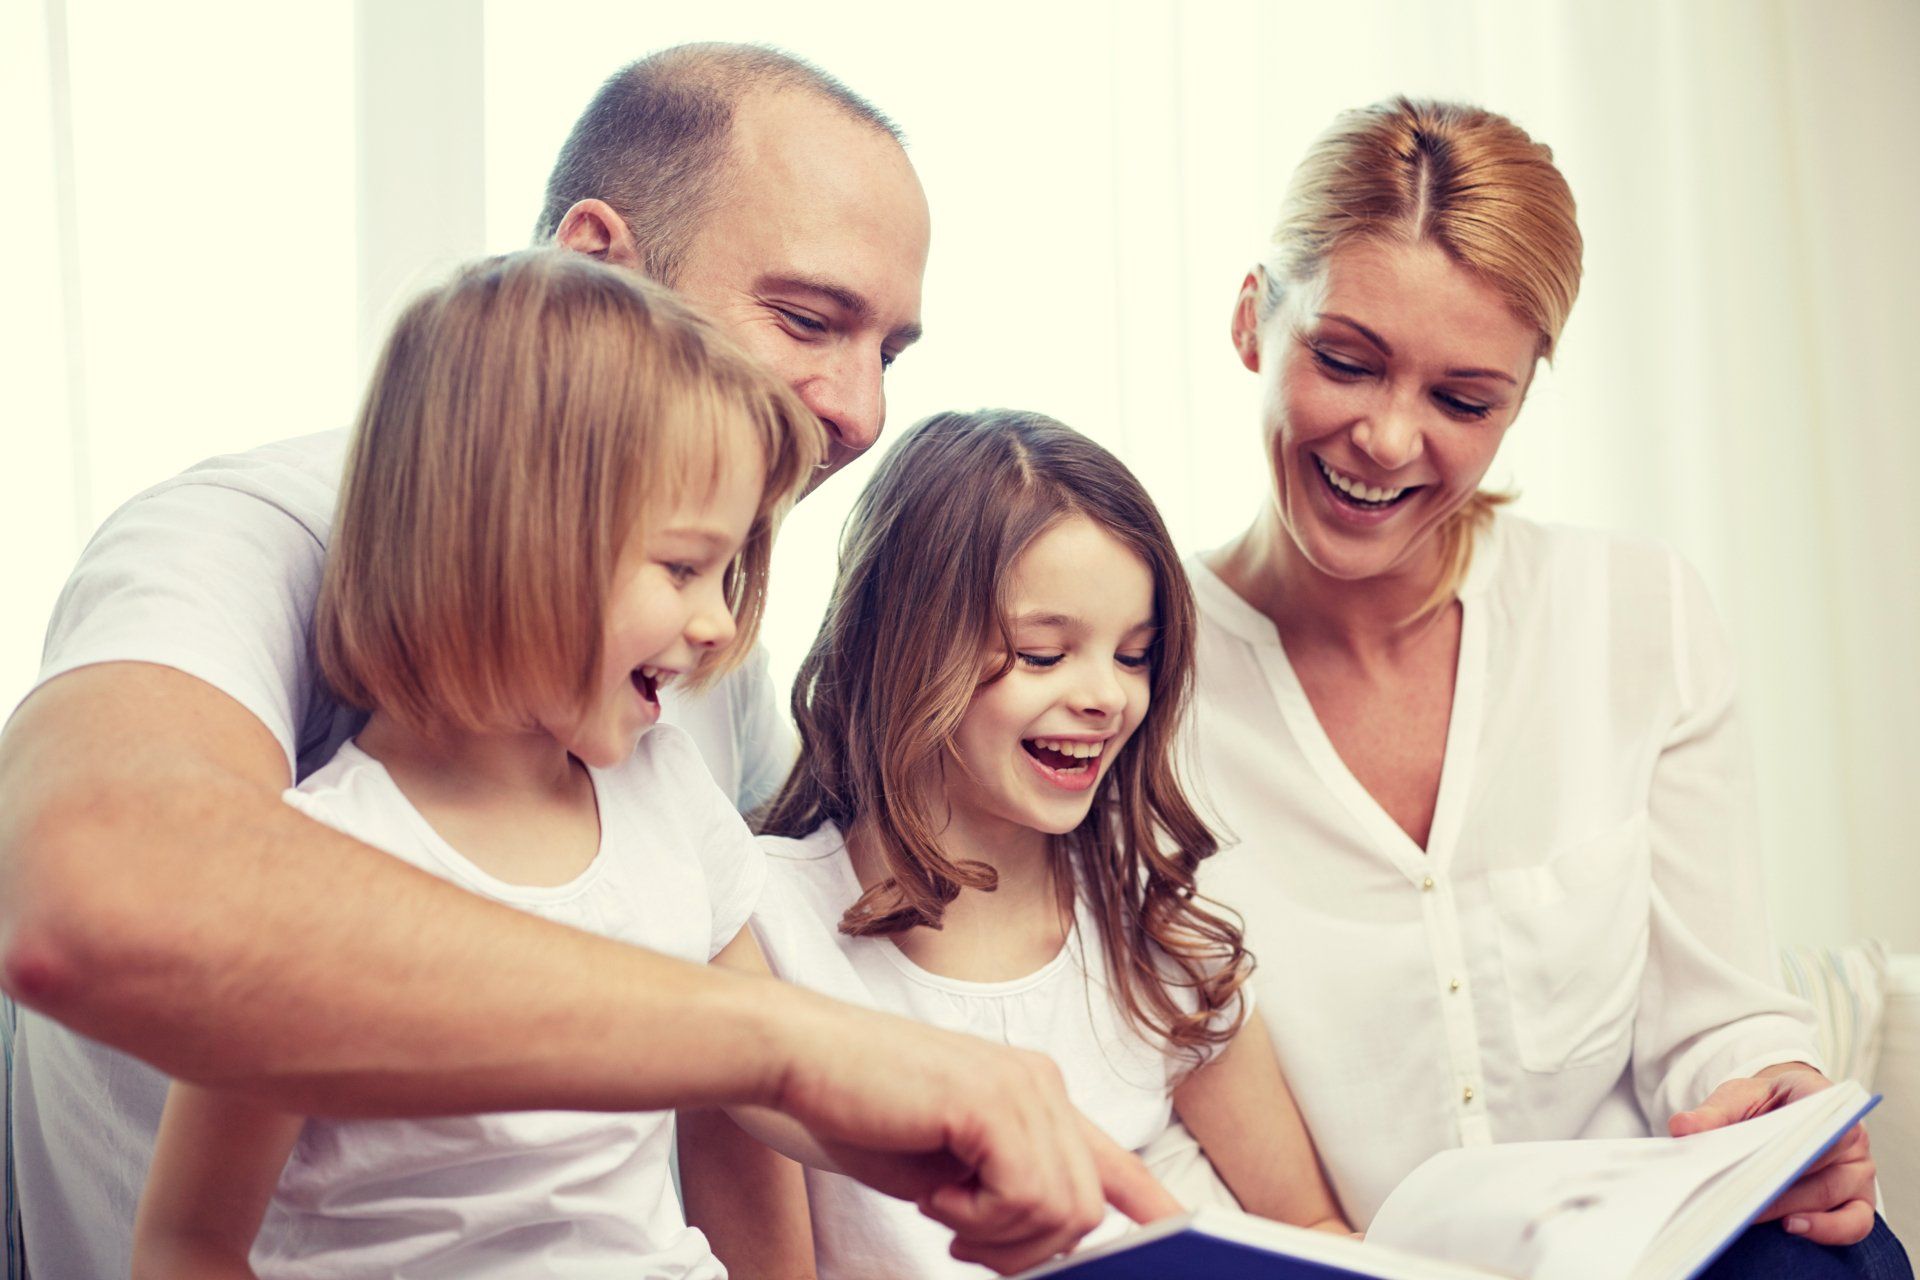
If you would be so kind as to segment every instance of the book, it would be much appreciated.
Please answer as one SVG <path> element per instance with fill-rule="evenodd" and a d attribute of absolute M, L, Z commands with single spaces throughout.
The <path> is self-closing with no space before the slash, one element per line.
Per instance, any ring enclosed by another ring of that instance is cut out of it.
<path fill-rule="evenodd" d="M 1701 1272 L 1792 1183 L 1880 1100 L 1850 1081 L 1841 1083 L 1752 1120 L 1684 1138 L 1600 1139 L 1499 1144 L 1445 1151 L 1424 1162 L 1393 1190 L 1371 1223 L 1364 1241 L 1294 1227 L 1226 1209 L 1206 1208 L 1139 1229 L 1119 1239 L 1024 1272 L 1015 1280 L 1179 1280 L 1494 1280 L 1687 1280 Z"/>

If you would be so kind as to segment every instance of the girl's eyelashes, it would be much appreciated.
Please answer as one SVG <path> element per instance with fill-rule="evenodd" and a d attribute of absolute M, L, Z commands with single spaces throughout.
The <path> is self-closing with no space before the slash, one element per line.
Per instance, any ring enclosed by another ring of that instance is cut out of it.
<path fill-rule="evenodd" d="M 700 571 L 696 566 L 683 562 L 667 562 L 663 566 L 671 578 L 679 585 L 685 585 L 698 577 Z"/>
<path fill-rule="evenodd" d="M 1066 654 L 1039 654 L 1016 650 L 1016 658 L 1026 666 L 1038 669 L 1046 669 L 1054 666 L 1063 660 Z M 1131 670 L 1147 669 L 1151 662 L 1151 652 L 1133 653 L 1122 653 L 1114 654 L 1115 662 Z"/>

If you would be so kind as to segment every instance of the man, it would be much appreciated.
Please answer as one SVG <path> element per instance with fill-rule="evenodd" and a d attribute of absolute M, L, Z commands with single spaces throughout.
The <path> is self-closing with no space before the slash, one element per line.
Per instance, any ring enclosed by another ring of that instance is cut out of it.
<path fill-rule="evenodd" d="M 786 1112 L 813 1132 L 848 1172 L 910 1198 L 958 1231 L 956 1253 L 1008 1270 L 1063 1249 L 1099 1219 L 1103 1197 L 1139 1215 L 1173 1207 L 1134 1161 L 1093 1132 L 1071 1107 L 1051 1063 L 575 933 L 460 892 L 296 814 L 278 794 L 354 731 L 358 717 L 315 685 L 306 639 L 344 442 L 332 433 L 205 464 L 134 499 L 90 543 L 55 612 L 40 682 L 0 736 L 0 978 L 25 1006 L 15 1087 L 20 1187 L 30 1265 L 37 1280 L 126 1275 L 132 1219 L 165 1088 L 160 1073 L 256 1093 L 292 1110 L 339 1115 L 421 1114 L 520 1108 L 646 1109 L 757 1102 Z M 787 380 L 829 427 L 833 469 L 872 444 L 883 421 L 882 369 L 916 337 L 928 228 L 924 198 L 891 125 L 870 106 L 811 67 L 763 50 L 691 45 L 645 60 L 609 80 L 568 139 L 551 180 L 541 230 L 571 248 L 654 273 L 700 304 Z M 702 698 L 672 709 L 739 804 L 764 798 L 789 760 L 762 657 Z"/>

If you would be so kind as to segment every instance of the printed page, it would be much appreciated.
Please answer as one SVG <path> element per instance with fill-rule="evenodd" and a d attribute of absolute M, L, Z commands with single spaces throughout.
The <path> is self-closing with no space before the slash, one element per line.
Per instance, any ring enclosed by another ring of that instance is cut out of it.
<path fill-rule="evenodd" d="M 1629 1273 L 1662 1229 L 1699 1189 L 1797 1125 L 1796 1106 L 1754 1120 L 1685 1139 L 1658 1138 L 1502 1144 L 1442 1152 L 1421 1165 L 1391 1193 L 1369 1229 L 1368 1240 L 1531 1280 L 1618 1280 Z"/>

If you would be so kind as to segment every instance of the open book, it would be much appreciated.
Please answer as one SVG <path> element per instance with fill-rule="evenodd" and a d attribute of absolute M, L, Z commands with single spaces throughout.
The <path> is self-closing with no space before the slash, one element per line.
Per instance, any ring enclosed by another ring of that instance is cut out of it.
<path fill-rule="evenodd" d="M 1879 1101 L 1851 1082 L 1845 1082 L 1750 1121 L 1683 1138 L 1560 1141 L 1502 1144 L 1445 1151 L 1421 1164 L 1388 1196 L 1362 1242 L 1211 1207 L 1142 1229 L 1114 1242 L 1029 1271 L 1018 1278 L 1058 1277 L 1062 1280 L 1263 1280 L 1361 1278 L 1371 1280 L 1685 1280 L 1705 1269 L 1779 1194 Z"/>

